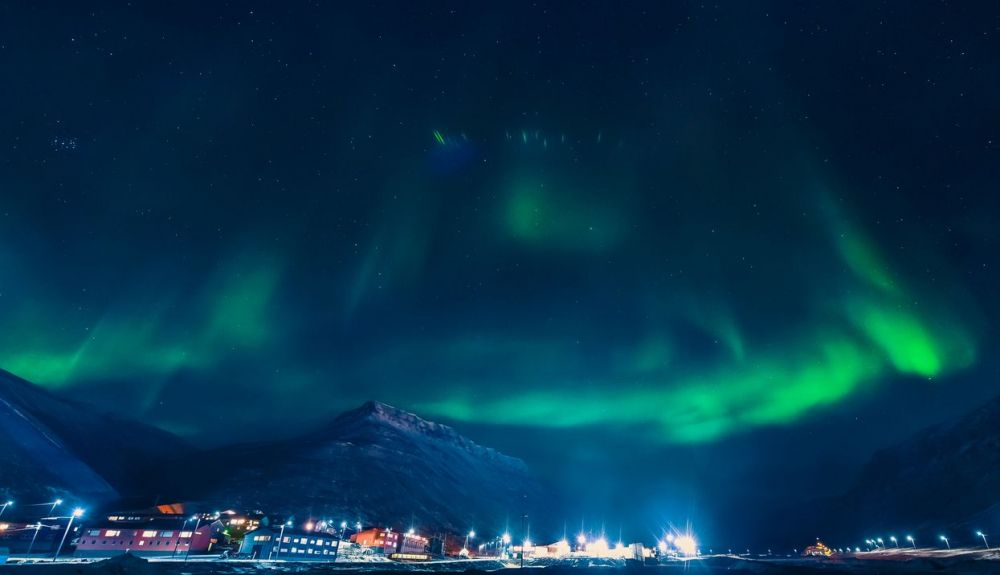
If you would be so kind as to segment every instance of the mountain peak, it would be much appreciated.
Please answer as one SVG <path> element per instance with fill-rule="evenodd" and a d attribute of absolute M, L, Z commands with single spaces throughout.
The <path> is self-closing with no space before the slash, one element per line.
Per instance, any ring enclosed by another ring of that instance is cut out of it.
<path fill-rule="evenodd" d="M 369 428 L 373 426 L 377 428 L 391 428 L 397 431 L 442 437 L 451 437 L 469 441 L 462 438 L 452 427 L 426 420 L 413 413 L 376 400 L 370 400 L 356 408 L 342 413 L 333 420 L 330 427 L 343 431 L 347 431 L 353 427 Z"/>

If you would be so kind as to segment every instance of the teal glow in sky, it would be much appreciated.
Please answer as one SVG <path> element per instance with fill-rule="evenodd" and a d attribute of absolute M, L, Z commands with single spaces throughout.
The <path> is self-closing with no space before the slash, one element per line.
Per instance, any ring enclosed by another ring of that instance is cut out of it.
<path fill-rule="evenodd" d="M 588 2 L 571 10 L 547 3 L 381 9 L 341 5 L 87 5 L 23 5 L 8 9 L 0 25 L 0 63 L 18 86 L 0 97 L 0 366 L 50 389 L 209 443 L 304 431 L 367 399 L 379 400 L 454 424 L 481 442 L 522 457 L 557 481 L 587 476 L 614 493 L 617 479 L 598 482 L 599 473 L 632 473 L 656 494 L 662 480 L 720 490 L 730 475 L 775 493 L 845 478 L 874 450 L 995 395 L 998 231 L 995 20 L 975 7 L 911 6 L 660 3 L 633 7 Z M 634 463 L 675 461 L 682 453 L 686 466 Z"/>

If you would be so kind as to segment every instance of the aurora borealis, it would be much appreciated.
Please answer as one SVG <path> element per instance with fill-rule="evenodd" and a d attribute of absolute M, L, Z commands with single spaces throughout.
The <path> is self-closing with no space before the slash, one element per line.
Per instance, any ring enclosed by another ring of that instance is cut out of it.
<path fill-rule="evenodd" d="M 625 474 L 657 503 L 673 505 L 665 487 L 697 497 L 823 493 L 845 479 L 877 448 L 995 395 L 998 231 L 996 18 L 970 5 L 663 3 L 617 6 L 608 3 L 376 4 L 349 8 L 332 3 L 145 6 L 120 2 L 79 2 L 71 6 L 12 4 L 0 8 L 0 61 L 15 86 L 0 95 L 0 367 L 44 386 L 209 444 L 298 433 L 372 398 L 454 425 L 477 440 L 523 458 L 569 490 L 611 492 Z"/>

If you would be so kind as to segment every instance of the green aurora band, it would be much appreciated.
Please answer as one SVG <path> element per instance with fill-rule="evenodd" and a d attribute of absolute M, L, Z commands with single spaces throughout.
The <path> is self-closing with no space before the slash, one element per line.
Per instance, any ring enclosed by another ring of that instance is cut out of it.
<path fill-rule="evenodd" d="M 669 363 L 669 345 L 658 339 L 639 346 L 631 369 L 619 369 L 620 378 L 599 390 L 566 388 L 513 391 L 504 396 L 451 396 L 444 400 L 424 402 L 418 407 L 428 413 L 461 421 L 544 427 L 568 427 L 590 425 L 650 428 L 655 438 L 672 443 L 702 443 L 750 428 L 794 422 L 813 410 L 834 404 L 890 375 L 932 378 L 969 366 L 976 356 L 972 336 L 948 313 L 933 314 L 910 303 L 915 299 L 901 287 L 871 241 L 858 230 L 830 216 L 837 250 L 853 280 L 823 323 L 783 343 L 753 354 L 746 349 L 734 321 L 722 314 L 701 314 L 701 327 L 718 338 L 731 351 L 731 363 L 690 373 L 681 371 L 671 377 L 661 369 Z M 511 233 L 520 238 L 537 229 L 522 222 L 533 219 L 542 210 L 520 204 L 526 201 L 514 195 Z M 644 386 L 634 383 L 636 372 L 648 370 L 661 380 Z"/>

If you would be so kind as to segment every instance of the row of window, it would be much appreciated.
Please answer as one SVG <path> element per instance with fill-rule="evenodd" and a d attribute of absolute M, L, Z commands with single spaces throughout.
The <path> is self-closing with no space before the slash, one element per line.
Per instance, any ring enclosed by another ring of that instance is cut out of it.
<path fill-rule="evenodd" d="M 315 554 L 330 555 L 336 553 L 324 548 L 320 554 L 320 550 L 308 549 L 300 549 L 295 547 L 291 547 L 290 553 L 305 554 Z"/>
<path fill-rule="evenodd" d="M 142 538 L 166 537 L 169 538 L 174 536 L 174 531 L 166 531 L 146 530 L 141 533 Z M 104 537 L 120 537 L 123 531 L 119 530 L 115 530 L 109 529 L 104 531 Z M 88 536 L 95 537 L 101 536 L 101 529 L 93 529 L 88 531 Z M 189 538 L 193 535 L 191 531 L 181 531 L 179 534 L 179 538 Z"/>
<path fill-rule="evenodd" d="M 173 545 L 175 546 L 180 545 L 179 540 L 156 540 L 152 541 L 140 540 L 138 543 L 139 546 L 144 546 L 148 544 L 150 546 L 169 546 Z M 115 545 L 123 545 L 126 543 L 122 538 L 117 540 L 111 540 L 110 544 Z M 85 540 L 81 540 L 82 544 L 97 545 L 97 540 L 91 539 L 89 542 Z M 100 542 L 101 545 L 109 545 L 109 540 L 105 539 Z M 130 546 L 134 544 L 134 540 L 129 540 L 128 545 Z"/>
<path fill-rule="evenodd" d="M 331 546 L 335 546 L 335 540 L 315 539 L 309 539 L 305 537 L 297 538 L 292 538 L 285 536 L 282 540 L 283 543 L 293 543 L 306 545 Z M 254 541 L 258 540 L 255 536 Z"/>

